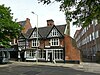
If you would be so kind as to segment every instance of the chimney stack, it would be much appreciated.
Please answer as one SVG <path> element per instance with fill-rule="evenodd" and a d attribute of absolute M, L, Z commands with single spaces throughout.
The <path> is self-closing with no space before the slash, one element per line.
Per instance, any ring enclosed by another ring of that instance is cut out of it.
<path fill-rule="evenodd" d="M 54 25 L 54 21 L 51 19 L 49 20 L 47 20 L 47 26 L 53 26 Z"/>
<path fill-rule="evenodd" d="M 30 19 L 28 18 L 26 18 L 26 21 L 30 21 Z"/>

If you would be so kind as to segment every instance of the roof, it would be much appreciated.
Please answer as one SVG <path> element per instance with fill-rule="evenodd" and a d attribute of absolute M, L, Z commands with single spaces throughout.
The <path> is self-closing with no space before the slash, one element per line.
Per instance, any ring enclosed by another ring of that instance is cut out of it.
<path fill-rule="evenodd" d="M 26 21 L 22 21 L 18 22 L 22 27 L 24 27 L 26 23 Z"/>
<path fill-rule="evenodd" d="M 56 25 L 52 26 L 40 27 L 38 29 L 39 34 L 43 37 L 41 38 L 46 38 L 49 33 L 52 29 L 54 27 L 56 27 L 61 34 L 64 35 L 65 27 L 66 29 L 66 24 L 62 25 L 58 25 L 54 26 Z M 28 29 L 27 33 L 26 34 L 26 38 L 30 38 L 29 37 L 32 33 L 34 30 L 35 29 L 37 28 L 35 27 L 36 28 L 32 28 Z"/>
<path fill-rule="evenodd" d="M 27 38 L 32 34 L 32 31 L 36 28 L 31 28 L 27 30 L 29 31 L 25 32 L 27 33 L 23 35 Z"/>

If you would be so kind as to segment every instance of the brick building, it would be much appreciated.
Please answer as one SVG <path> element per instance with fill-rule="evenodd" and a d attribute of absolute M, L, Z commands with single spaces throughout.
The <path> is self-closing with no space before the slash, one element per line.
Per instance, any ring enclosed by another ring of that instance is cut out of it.
<path fill-rule="evenodd" d="M 19 38 L 19 40 L 24 40 L 22 41 L 18 41 L 18 44 L 21 50 L 21 54 L 19 54 L 23 56 L 21 57 L 24 58 L 28 61 L 30 60 L 35 61 L 33 60 L 37 61 L 35 60 L 42 61 L 51 61 L 55 60 L 57 62 L 69 62 L 71 61 L 80 62 L 80 52 L 77 48 L 75 42 L 75 40 L 70 37 L 67 33 L 67 31 L 69 27 L 66 27 L 69 25 L 64 24 L 66 25 L 54 25 L 54 21 L 51 19 L 49 20 L 47 20 L 47 26 L 43 27 L 40 27 L 36 28 L 36 27 L 28 29 L 29 30 L 25 33 L 27 34 L 21 34 Z M 38 32 L 37 34 L 37 30 L 38 28 Z"/>
<path fill-rule="evenodd" d="M 75 39 L 77 43 L 78 48 L 81 50 L 83 57 L 85 57 L 91 59 L 91 61 L 95 61 L 95 57 L 97 52 L 100 51 L 100 24 L 97 23 L 97 20 L 93 20 L 89 26 L 87 27 L 82 28 L 79 30 L 77 30 L 74 36 Z"/>

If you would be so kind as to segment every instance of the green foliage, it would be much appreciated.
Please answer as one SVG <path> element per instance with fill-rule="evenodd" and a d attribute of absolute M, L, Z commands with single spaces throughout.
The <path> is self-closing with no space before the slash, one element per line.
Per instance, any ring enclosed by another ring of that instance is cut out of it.
<path fill-rule="evenodd" d="M 19 24 L 13 21 L 12 22 L 13 17 L 12 15 L 13 15 L 11 12 L 10 7 L 5 7 L 4 5 L 0 5 L 0 46 L 9 47 L 9 45 L 10 47 L 9 42 L 12 40 L 10 39 L 17 38 L 20 32 L 21 28 Z"/>
<path fill-rule="evenodd" d="M 73 21 L 74 20 L 73 24 L 75 25 L 88 26 L 93 19 L 98 19 L 98 22 L 100 22 L 100 0 L 52 0 L 54 1 L 50 0 L 38 0 L 39 2 L 43 2 L 43 4 L 49 4 L 55 1 L 58 2 L 60 2 L 61 3 L 60 8 L 60 10 L 64 12 L 66 16 L 66 20 Z"/>

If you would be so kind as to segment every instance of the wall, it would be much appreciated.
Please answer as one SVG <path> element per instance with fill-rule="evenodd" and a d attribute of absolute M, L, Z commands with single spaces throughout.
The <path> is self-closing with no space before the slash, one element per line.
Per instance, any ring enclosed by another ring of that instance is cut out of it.
<path fill-rule="evenodd" d="M 80 56 L 80 52 L 77 48 L 72 45 L 72 41 L 70 40 L 73 38 L 69 37 L 71 36 L 65 35 L 65 40 L 64 38 L 65 42 L 65 60 L 68 61 L 72 61 L 70 60 L 75 61 L 73 60 L 78 61 L 76 60 L 80 61 L 81 60 Z"/>

